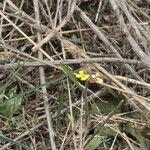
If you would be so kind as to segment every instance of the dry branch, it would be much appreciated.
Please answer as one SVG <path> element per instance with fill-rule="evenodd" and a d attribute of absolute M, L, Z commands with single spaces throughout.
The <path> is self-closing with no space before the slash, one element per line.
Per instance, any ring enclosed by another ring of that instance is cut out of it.
<path fill-rule="evenodd" d="M 0 69 L 6 70 L 9 69 L 14 69 L 20 66 L 25 67 L 29 67 L 34 66 L 32 67 L 46 66 L 50 66 L 52 67 L 53 65 L 68 64 L 68 65 L 71 64 L 89 63 L 95 63 L 93 62 L 104 63 L 112 63 L 127 64 L 125 63 L 130 64 L 137 65 L 143 67 L 144 67 L 144 66 L 143 62 L 135 60 L 127 59 L 114 58 L 108 57 L 101 57 L 99 58 L 88 58 L 72 59 L 57 60 L 49 61 L 45 60 L 39 61 L 41 60 L 37 61 L 32 61 L 24 62 L 22 61 L 18 62 L 20 61 L 13 63 L 7 63 L 3 65 L 0 65 Z"/>

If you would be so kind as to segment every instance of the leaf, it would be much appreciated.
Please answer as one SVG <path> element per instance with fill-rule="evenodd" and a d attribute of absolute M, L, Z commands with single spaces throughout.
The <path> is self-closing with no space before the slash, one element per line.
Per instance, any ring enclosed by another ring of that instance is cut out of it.
<path fill-rule="evenodd" d="M 11 76 L 9 76 L 9 78 L 6 83 L 1 86 L 0 88 L 0 92 L 4 91 L 5 89 L 15 81 L 17 73 L 18 75 L 20 70 L 21 70 L 22 66 L 22 64 L 16 71 L 11 74 Z M 25 62 L 24 61 L 24 63 L 25 63 Z"/>
<path fill-rule="evenodd" d="M 3 105 L 4 94 L 2 92 L 0 95 L 0 114 L 3 115 L 5 114 L 5 109 Z"/>
<path fill-rule="evenodd" d="M 11 118 L 16 111 L 18 110 L 21 105 L 22 97 L 18 98 L 14 97 L 18 94 L 16 92 L 17 88 L 15 87 L 11 89 L 8 93 L 8 97 L 13 99 L 9 100 L 11 101 L 7 100 L 4 100 L 6 101 L 2 103 L 4 104 L 0 106 L 4 107 L 2 108 L 5 109 L 5 113 L 3 113 L 4 116 L 8 118 Z"/>
<path fill-rule="evenodd" d="M 2 92 L 0 95 L 0 103 L 3 102 L 3 98 L 4 96 Z"/>
<path fill-rule="evenodd" d="M 29 94 L 29 93 L 38 91 L 41 87 L 46 86 L 47 86 L 52 83 L 54 83 L 60 80 L 63 80 L 65 76 L 63 74 L 62 76 L 55 79 L 51 80 L 48 82 L 44 84 L 38 86 L 34 88 L 29 89 L 25 91 L 21 92 L 18 94 L 17 95 L 16 88 L 12 88 L 8 93 L 9 97 L 9 99 L 2 101 L 0 101 L 0 114 L 7 118 L 7 119 L 11 119 L 12 115 L 13 117 L 14 112 L 18 110 L 21 105 L 21 103 L 23 96 L 27 95 L 25 94 Z"/>
<path fill-rule="evenodd" d="M 86 145 L 85 150 L 95 150 L 99 145 L 103 143 L 104 140 L 102 139 L 103 138 L 98 135 L 97 135 L 95 136 L 94 136 L 92 140 Z"/>
<path fill-rule="evenodd" d="M 21 105 L 22 97 L 21 98 L 13 99 L 10 101 L 8 101 L 7 106 L 6 112 L 6 116 L 9 118 L 11 118 L 15 112 L 19 109 Z"/>
<path fill-rule="evenodd" d="M 64 71 L 67 75 L 75 84 L 77 86 L 80 88 L 81 88 L 80 84 L 79 83 L 71 69 L 67 66 L 63 64 L 60 64 L 60 65 L 63 69 Z"/>
<path fill-rule="evenodd" d="M 81 39 L 74 35 L 70 38 L 72 38 L 72 41 L 77 42 L 81 42 Z"/>
<path fill-rule="evenodd" d="M 9 98 L 13 97 L 16 93 L 16 89 L 18 88 L 14 87 L 10 89 L 7 95 L 8 95 Z"/>
<path fill-rule="evenodd" d="M 56 123 L 58 131 L 60 130 L 61 124 L 61 111 L 62 111 L 64 107 L 64 103 L 66 94 L 67 94 L 65 89 L 62 89 L 59 96 L 58 101 L 58 105 L 57 114 L 57 118 L 56 116 L 57 120 L 57 123 Z"/>
<path fill-rule="evenodd" d="M 18 110 L 21 105 L 22 97 L 18 98 L 14 97 L 17 95 L 16 92 L 16 87 L 12 88 L 8 93 L 8 97 L 13 99 L 9 100 L 11 101 L 7 100 L 2 101 L 4 102 L 0 101 L 1 102 L 2 102 L 0 105 L 0 114 L 1 114 L 6 117 L 9 118 L 11 118 L 15 112 L 16 111 Z M 13 97 L 15 98 L 12 98 Z"/>

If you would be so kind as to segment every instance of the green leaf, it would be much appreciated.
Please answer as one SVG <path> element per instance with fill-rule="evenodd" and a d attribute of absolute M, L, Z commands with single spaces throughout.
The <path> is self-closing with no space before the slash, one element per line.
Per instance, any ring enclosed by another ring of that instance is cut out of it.
<path fill-rule="evenodd" d="M 3 98 L 4 96 L 2 92 L 0 95 L 0 103 L 3 102 Z"/>
<path fill-rule="evenodd" d="M 9 100 L 11 101 L 7 100 L 2 101 L 4 100 L 1 101 L 0 99 L 1 104 L 0 102 L 0 114 L 4 116 L 4 117 L 11 118 L 15 112 L 16 111 L 18 110 L 21 105 L 22 97 L 18 98 L 14 97 L 17 95 L 16 91 L 16 87 L 12 88 L 8 93 L 8 97 L 13 99 Z"/>
<path fill-rule="evenodd" d="M 9 118 L 11 118 L 16 111 L 20 108 L 21 104 L 22 98 L 17 98 L 19 99 L 13 99 L 6 104 L 8 104 L 7 107 L 6 112 L 6 116 Z"/>
<path fill-rule="evenodd" d="M 67 75 L 75 84 L 77 86 L 80 88 L 81 88 L 81 87 L 77 79 L 71 69 L 67 66 L 63 64 L 60 64 L 60 65 L 63 69 L 64 71 Z"/>
<path fill-rule="evenodd" d="M 62 77 L 58 77 L 57 79 L 51 80 L 48 82 L 44 84 L 38 86 L 34 88 L 31 88 L 25 91 L 21 92 L 18 94 L 17 94 L 14 96 L 8 99 L 7 102 L 10 101 L 15 98 L 18 99 L 16 98 L 20 98 L 26 95 L 27 94 L 38 91 L 41 87 L 46 86 L 47 86 L 52 83 L 54 83 L 60 80 L 63 80 L 64 76 L 60 76 Z M 2 104 L 0 101 L 0 106 Z M 2 103 L 7 103 L 5 102 L 4 102 Z"/>
<path fill-rule="evenodd" d="M 1 101 L 0 99 L 0 114 L 9 119 L 11 119 L 11 116 L 12 118 L 14 112 L 18 110 L 21 104 L 21 103 L 23 96 L 27 95 L 25 94 L 29 94 L 29 93 L 38 91 L 41 87 L 46 86 L 47 86 L 52 83 L 54 83 L 58 81 L 63 79 L 65 77 L 63 74 L 62 76 L 55 79 L 51 80 L 48 82 L 44 84 L 40 85 L 37 87 L 29 89 L 25 91 L 21 92 L 18 94 L 16 93 L 16 89 L 14 88 L 9 91 L 8 94 L 10 96 L 9 99 Z"/>
<path fill-rule="evenodd" d="M 95 150 L 99 145 L 103 143 L 103 141 L 102 137 L 99 136 L 99 135 L 95 135 L 97 136 L 94 136 L 92 140 L 86 145 L 85 150 Z"/>
<path fill-rule="evenodd" d="M 59 132 L 61 125 L 61 112 L 64 108 L 64 105 L 65 97 L 67 93 L 65 89 L 62 89 L 59 96 L 58 101 L 58 105 L 57 114 L 57 118 L 56 116 L 57 120 L 57 123 L 56 123 L 58 131 Z"/>
<path fill-rule="evenodd" d="M 4 91 L 5 89 L 15 81 L 16 77 L 17 74 L 18 76 L 20 69 L 21 71 L 21 65 L 16 71 L 9 76 L 9 78 L 6 83 L 1 86 L 0 88 L 0 92 Z"/>
<path fill-rule="evenodd" d="M 0 95 L 0 114 L 3 115 L 5 114 L 5 109 L 3 105 L 4 94 L 2 92 Z"/>
<path fill-rule="evenodd" d="M 71 37 L 73 39 L 71 40 L 78 43 L 81 42 L 81 39 L 74 35 Z"/>
<path fill-rule="evenodd" d="M 14 87 L 10 89 L 7 95 L 8 95 L 9 98 L 13 97 L 16 93 L 16 89 L 18 88 Z"/>

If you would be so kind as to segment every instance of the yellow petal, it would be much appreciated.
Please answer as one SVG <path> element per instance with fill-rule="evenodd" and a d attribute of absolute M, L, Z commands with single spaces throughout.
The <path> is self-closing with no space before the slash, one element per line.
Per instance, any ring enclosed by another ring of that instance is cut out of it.
<path fill-rule="evenodd" d="M 87 80 L 90 76 L 91 75 L 85 74 L 81 77 L 82 82 L 83 81 Z"/>
<path fill-rule="evenodd" d="M 76 73 L 76 75 L 75 73 L 76 78 L 81 78 L 81 75 Z"/>
<path fill-rule="evenodd" d="M 99 78 L 97 78 L 96 82 L 100 84 L 104 83 L 103 82 L 103 79 Z"/>
<path fill-rule="evenodd" d="M 84 71 L 82 70 L 80 70 L 79 73 L 79 75 L 82 75 L 80 76 L 84 75 Z"/>
<path fill-rule="evenodd" d="M 99 72 L 96 72 L 96 77 L 100 77 L 100 76 Z"/>

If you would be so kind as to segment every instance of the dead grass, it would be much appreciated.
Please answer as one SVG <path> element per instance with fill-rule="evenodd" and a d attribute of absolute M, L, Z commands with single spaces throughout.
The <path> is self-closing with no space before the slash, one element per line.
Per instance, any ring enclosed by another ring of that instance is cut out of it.
<path fill-rule="evenodd" d="M 112 0 L 96 0 L 92 1 L 76 0 L 65 1 L 59 0 L 32 0 L 4 0 L 0 2 L 0 130 L 0 150 L 9 149 L 33 149 L 37 150 L 74 149 L 86 150 L 103 149 L 117 150 L 128 149 L 134 150 L 141 149 L 145 150 L 150 148 L 150 112 L 150 48 L 149 44 L 150 38 L 150 28 L 149 24 L 150 16 L 150 4 L 148 1 Z M 75 78 L 74 73 L 82 69 L 89 75 L 98 73 L 104 82 L 99 85 L 93 80 L 80 81 Z"/>

